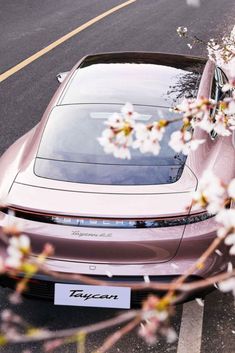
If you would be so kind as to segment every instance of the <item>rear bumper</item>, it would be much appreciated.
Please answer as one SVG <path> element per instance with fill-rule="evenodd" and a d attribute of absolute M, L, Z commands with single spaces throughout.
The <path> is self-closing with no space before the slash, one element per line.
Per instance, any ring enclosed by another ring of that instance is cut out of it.
<path fill-rule="evenodd" d="M 25 293 L 26 296 L 28 296 L 41 299 L 52 300 L 54 299 L 54 290 L 55 282 L 52 278 L 45 275 L 37 274 L 29 282 L 27 291 Z M 155 294 L 159 296 L 163 296 L 167 291 L 159 291 L 147 289 L 142 290 L 136 290 L 131 292 L 131 307 L 139 306 L 146 297 L 150 294 Z M 143 277 L 137 276 L 122 276 L 114 278 L 108 278 L 104 276 L 93 276 L 94 279 L 108 282 L 111 287 L 115 283 L 116 286 L 119 282 L 134 283 L 143 282 Z M 215 287 L 211 287 L 200 291 L 195 291 L 188 292 L 183 295 L 179 297 L 178 303 L 184 302 L 192 299 L 196 297 L 202 297 L 212 290 Z M 0 286 L 7 287 L 13 289 L 15 288 L 16 284 L 20 279 L 20 277 L 16 278 L 10 277 L 4 275 L 0 277 Z M 156 282 L 169 283 L 176 279 L 179 276 L 153 276 L 149 278 L 152 283 Z M 196 281 L 202 279 L 197 276 L 190 276 L 187 281 L 188 283 Z M 70 281 L 66 281 L 66 283 L 79 284 L 83 284 L 85 283 Z M 65 281 L 58 280 L 56 283 L 65 283 Z"/>
<path fill-rule="evenodd" d="M 50 270 L 66 274 L 74 274 L 78 273 L 98 279 L 102 279 L 109 282 L 111 287 L 112 282 L 143 282 L 143 276 L 148 275 L 151 281 L 156 281 L 169 282 L 184 273 L 189 267 L 195 263 L 200 256 L 208 247 L 216 236 L 217 225 L 214 219 L 212 218 L 201 222 L 187 225 L 182 238 L 174 255 L 169 261 L 162 262 L 140 263 L 117 263 L 103 262 L 81 261 L 81 259 L 67 258 L 60 257 L 47 259 L 46 265 Z M 230 259 L 228 255 L 228 248 L 222 244 L 220 248 L 221 256 L 217 253 L 213 253 L 207 260 L 203 268 L 197 269 L 189 280 L 204 278 L 218 274 L 225 270 Z M 54 298 L 54 284 L 55 280 L 43 275 L 37 274 L 30 283 L 28 294 L 38 297 L 50 299 Z M 139 304 L 149 291 L 138 291 L 133 293 L 132 298 L 132 305 Z M 10 287 L 14 287 L 15 279 L 0 277 L 0 284 Z M 171 233 L 166 230 L 164 242 L 173 243 L 175 235 L 171 228 Z M 33 222 L 34 226 L 31 239 L 36 241 L 38 238 L 37 229 L 41 231 L 40 224 Z M 51 237 L 58 238 L 57 227 L 52 225 L 50 228 L 46 228 L 45 235 L 50 230 L 54 230 L 55 234 L 51 232 Z M 203 292 L 195 292 L 187 294 L 184 300 L 194 296 L 202 296 Z M 5 245 L 0 242 L 0 255 L 4 257 L 6 253 Z M 49 242 L 53 238 L 48 239 L 47 236 L 41 236 L 41 243 Z M 130 236 L 123 240 L 127 244 L 134 240 Z M 115 251 L 116 242 L 113 242 L 112 250 Z M 158 241 L 158 235 L 153 233 L 153 237 Z M 70 248 L 69 244 L 65 241 L 64 246 Z M 147 247 L 149 245 L 148 240 L 144 240 Z M 76 248 L 79 244 L 79 240 L 76 240 Z M 92 251 L 96 251 L 95 242 Z M 108 277 L 109 273 L 113 274 L 111 278 Z M 105 240 L 101 242 L 105 246 Z M 124 236 L 121 231 L 120 237 Z M 109 252 L 110 248 L 105 250 Z M 69 281 L 62 281 L 64 282 L 69 283 Z"/>

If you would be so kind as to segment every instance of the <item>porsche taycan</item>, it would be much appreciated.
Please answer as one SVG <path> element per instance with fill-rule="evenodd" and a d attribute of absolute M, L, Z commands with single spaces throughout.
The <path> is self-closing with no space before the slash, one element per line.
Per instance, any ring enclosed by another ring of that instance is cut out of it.
<path fill-rule="evenodd" d="M 181 127 L 179 122 L 170 125 L 161 143 L 160 155 L 142 154 L 135 149 L 130 160 L 118 159 L 104 152 L 98 141 L 104 128 L 104 123 L 111 114 L 119 111 L 126 102 L 132 102 L 141 122 L 149 122 L 162 118 L 173 119 L 176 113 L 169 109 L 177 104 L 185 97 L 210 97 L 218 101 L 223 96 L 222 87 L 227 81 L 225 73 L 211 61 L 197 57 L 157 53 L 124 52 L 89 55 L 78 62 L 71 71 L 59 74 L 58 78 L 61 83 L 39 123 L 11 146 L 0 158 L 0 197 L 9 201 L 0 211 L 0 227 L 6 226 L 14 211 L 14 219 L 24 221 L 24 233 L 30 237 L 34 256 L 39 254 L 45 243 L 51 243 L 55 249 L 55 254 L 47 259 L 47 266 L 51 269 L 64 274 L 82 273 L 90 278 L 104 280 L 111 284 L 122 282 L 140 282 L 147 278 L 151 281 L 169 282 L 181 275 L 198 258 L 216 236 L 217 225 L 213 216 L 202 209 L 191 209 L 191 197 L 205 168 L 211 168 L 225 183 L 235 176 L 235 155 L 232 137 L 223 137 L 195 130 L 194 134 L 207 141 L 187 156 L 173 151 L 168 144 L 170 134 Z M 229 260 L 227 249 L 220 247 L 221 254 L 214 253 L 208 258 L 204 267 L 196 269 L 190 280 L 204 278 L 222 271 Z M 60 283 L 45 275 L 38 273 L 32 278 L 30 289 L 32 294 L 43 297 L 54 297 L 54 282 Z M 147 293 L 140 292 L 132 295 L 132 302 L 138 301 Z M 5 245 L 0 243 L 1 254 L 5 256 Z M 3 284 L 9 285 L 11 279 L 4 278 Z"/>

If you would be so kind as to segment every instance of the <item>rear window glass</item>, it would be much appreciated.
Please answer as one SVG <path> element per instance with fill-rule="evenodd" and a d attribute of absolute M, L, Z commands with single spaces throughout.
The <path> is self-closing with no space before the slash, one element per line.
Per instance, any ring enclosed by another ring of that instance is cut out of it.
<path fill-rule="evenodd" d="M 151 154 L 143 154 L 136 150 L 131 150 L 132 158 L 128 160 L 117 159 L 110 154 L 106 154 L 96 138 L 101 136 L 102 132 L 105 127 L 104 123 L 108 116 L 120 110 L 121 106 L 103 105 L 85 105 L 63 106 L 55 107 L 52 112 L 44 132 L 39 149 L 35 166 L 35 173 L 40 176 L 60 180 L 88 183 L 109 184 L 124 184 L 128 185 L 141 184 L 149 184 L 168 183 L 175 182 L 181 175 L 186 157 L 175 153 L 168 145 L 170 134 L 181 127 L 181 123 L 177 122 L 169 125 L 161 143 L 161 150 L 159 156 L 154 156 Z M 135 110 L 140 114 L 140 121 L 149 123 L 159 118 L 174 119 L 176 115 L 165 108 L 137 106 Z"/>
<path fill-rule="evenodd" d="M 200 79 L 204 66 L 204 62 L 182 58 L 180 62 L 178 57 L 164 56 L 145 55 L 135 58 L 134 54 L 124 56 L 123 59 L 120 53 L 120 59 L 118 55 L 110 58 L 110 60 L 103 55 L 88 59 L 79 67 L 61 101 L 61 104 L 90 103 L 100 103 L 123 104 L 128 101 L 134 104 L 161 106 L 169 107 L 178 103 L 183 96 L 196 97 Z"/>

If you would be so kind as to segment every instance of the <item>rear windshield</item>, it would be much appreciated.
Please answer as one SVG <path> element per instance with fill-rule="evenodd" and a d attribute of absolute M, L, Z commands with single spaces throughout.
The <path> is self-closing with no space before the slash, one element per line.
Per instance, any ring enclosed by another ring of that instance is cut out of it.
<path fill-rule="evenodd" d="M 171 183 L 177 181 L 181 175 L 186 158 L 182 155 L 175 153 L 168 145 L 170 134 L 181 127 L 179 122 L 171 123 L 167 129 L 161 144 L 161 150 L 159 156 L 154 156 L 151 154 L 143 154 L 136 150 L 131 150 L 132 160 L 126 160 L 118 159 L 104 152 L 97 139 L 101 136 L 102 132 L 105 127 L 104 122 L 112 113 L 120 111 L 121 106 L 117 105 L 72 105 L 55 107 L 52 112 L 44 132 L 37 156 L 35 167 L 35 173 L 39 176 L 59 180 L 74 182 L 98 184 L 131 185 L 141 185 Z M 165 108 L 136 106 L 135 109 L 140 115 L 139 121 L 149 123 L 159 118 L 174 119 L 176 114 Z"/>
<path fill-rule="evenodd" d="M 161 106 L 170 107 L 177 104 L 184 96 L 191 97 L 196 97 L 199 83 L 203 66 L 197 63 L 183 68 L 179 68 L 163 65 L 158 65 L 150 63 L 127 63 L 99 63 L 88 66 L 83 66 L 78 69 L 62 99 L 61 104 L 101 103 L 118 104 L 123 104 L 127 101 L 134 103 L 132 104 Z"/>

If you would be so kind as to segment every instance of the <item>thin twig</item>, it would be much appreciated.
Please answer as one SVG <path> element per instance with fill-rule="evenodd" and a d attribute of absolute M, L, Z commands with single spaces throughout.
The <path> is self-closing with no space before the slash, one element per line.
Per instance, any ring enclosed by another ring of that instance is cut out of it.
<path fill-rule="evenodd" d="M 12 337 L 8 339 L 7 344 L 14 344 L 25 343 L 45 341 L 61 338 L 72 337 L 76 337 L 80 334 L 90 334 L 99 331 L 122 324 L 134 318 L 139 317 L 141 310 L 131 310 L 121 314 L 116 317 L 110 319 L 86 326 L 67 329 L 56 331 L 43 330 L 39 331 L 33 335 L 23 335 Z"/>

